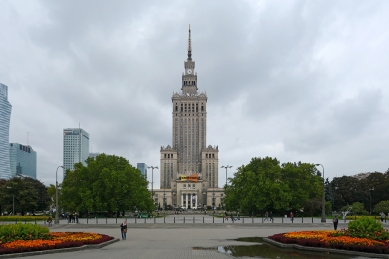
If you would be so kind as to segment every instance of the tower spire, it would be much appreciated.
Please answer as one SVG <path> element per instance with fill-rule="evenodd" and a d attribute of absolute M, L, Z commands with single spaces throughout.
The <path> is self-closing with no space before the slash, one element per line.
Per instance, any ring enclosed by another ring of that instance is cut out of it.
<path fill-rule="evenodd" d="M 188 45 L 188 60 L 192 60 L 191 55 L 192 55 L 191 52 L 192 48 L 191 47 L 191 36 L 190 23 L 189 25 L 189 30 Z"/>

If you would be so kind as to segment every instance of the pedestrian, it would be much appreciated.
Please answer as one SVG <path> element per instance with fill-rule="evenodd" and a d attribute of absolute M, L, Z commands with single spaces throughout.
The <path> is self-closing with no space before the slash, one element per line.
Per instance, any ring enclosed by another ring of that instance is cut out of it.
<path fill-rule="evenodd" d="M 333 219 L 334 230 L 337 230 L 338 220 L 337 216 L 336 215 Z"/>
<path fill-rule="evenodd" d="M 120 225 L 122 238 L 124 240 L 126 240 L 127 226 L 127 222 L 125 219 L 124 222 Z"/>
<path fill-rule="evenodd" d="M 265 221 L 269 220 L 268 219 L 268 211 L 266 211 L 265 216 Z"/>
<path fill-rule="evenodd" d="M 293 224 L 294 216 L 293 212 L 290 212 L 290 218 Z"/>
<path fill-rule="evenodd" d="M 48 223 L 49 228 L 52 227 L 52 216 L 50 215 L 47 221 Z"/>
<path fill-rule="evenodd" d="M 225 218 L 228 222 L 228 215 L 226 211 L 224 212 L 225 216 Z"/>
<path fill-rule="evenodd" d="M 380 214 L 381 218 L 381 222 L 383 222 L 385 218 L 385 215 L 382 211 Z"/>
<path fill-rule="evenodd" d="M 233 223 L 234 223 L 233 211 L 232 213 L 231 211 L 230 216 Z"/>
<path fill-rule="evenodd" d="M 272 210 L 269 215 L 270 215 L 270 219 L 273 223 L 274 218 L 273 220 L 273 215 Z"/>
<path fill-rule="evenodd" d="M 240 214 L 241 213 L 237 212 L 237 219 L 240 220 Z"/>

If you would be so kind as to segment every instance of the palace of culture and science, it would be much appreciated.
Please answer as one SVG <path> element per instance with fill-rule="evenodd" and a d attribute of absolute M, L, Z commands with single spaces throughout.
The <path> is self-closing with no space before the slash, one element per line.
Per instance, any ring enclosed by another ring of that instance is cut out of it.
<path fill-rule="evenodd" d="M 195 63 L 192 59 L 191 32 L 189 27 L 188 50 L 187 59 L 184 63 L 184 71 L 182 75 L 181 87 L 181 91 L 173 94 L 172 99 L 172 144 L 165 147 L 161 147 L 160 154 L 160 183 L 161 189 L 154 190 L 154 202 L 161 207 L 169 205 L 176 207 L 192 209 L 199 208 L 206 208 L 206 206 L 218 207 L 222 204 L 223 194 L 223 189 L 218 189 L 218 146 L 206 146 L 207 128 L 207 96 L 205 92 L 198 93 L 197 76 L 195 69 Z"/>

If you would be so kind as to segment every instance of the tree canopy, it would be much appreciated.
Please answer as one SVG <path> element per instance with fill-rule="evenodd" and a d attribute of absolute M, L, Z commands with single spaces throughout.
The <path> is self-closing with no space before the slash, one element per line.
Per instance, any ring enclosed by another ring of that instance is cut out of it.
<path fill-rule="evenodd" d="M 73 171 L 67 171 L 66 176 L 62 184 L 61 197 L 61 206 L 70 211 L 76 210 L 85 212 L 87 211 L 91 212 L 102 211 L 113 212 L 133 210 L 135 207 L 140 210 L 152 210 L 152 201 L 151 196 L 147 188 L 147 181 L 141 176 L 140 171 L 132 166 L 125 158 L 112 155 L 101 154 L 95 158 L 87 158 L 87 167 L 80 163 L 75 164 Z"/>
<path fill-rule="evenodd" d="M 323 185 L 323 181 L 314 164 L 300 163 L 287 163 L 280 165 L 280 162 L 275 158 L 266 157 L 264 158 L 253 158 L 249 164 L 239 167 L 233 178 L 230 178 L 230 185 L 225 186 L 226 197 L 224 201 L 227 209 L 246 211 L 257 211 L 286 209 L 284 210 L 294 209 L 298 210 L 302 209 L 305 203 L 310 200 L 321 196 Z"/>

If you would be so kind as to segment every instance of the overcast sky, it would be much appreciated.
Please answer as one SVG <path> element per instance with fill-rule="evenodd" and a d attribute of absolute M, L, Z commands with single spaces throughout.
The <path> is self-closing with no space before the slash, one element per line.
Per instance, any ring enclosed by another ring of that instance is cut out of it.
<path fill-rule="evenodd" d="M 216 1 L 77 1 L 15 1 L 0 0 L 0 82 L 9 86 L 9 100 L 12 105 L 10 141 L 26 145 L 29 132 L 29 143 L 37 153 L 38 161 L 37 178 L 47 184 L 55 184 L 55 170 L 63 161 L 63 128 L 81 127 L 89 133 L 91 150 L 126 157 L 136 168 L 136 163 L 143 162 L 150 166 L 159 166 L 159 148 L 172 143 L 171 95 L 181 89 L 181 78 L 187 56 L 188 23 L 192 31 L 192 56 L 196 64 L 199 91 L 206 91 L 208 98 L 207 145 L 219 145 L 219 165 L 232 165 L 229 178 L 239 166 L 249 163 L 252 157 L 275 157 L 282 162 L 295 162 L 320 163 L 324 165 L 326 178 L 374 171 L 385 172 L 389 167 L 389 116 L 389 28 L 389 1 Z M 219 169 L 219 187 L 225 183 L 225 169 Z M 159 187 L 159 170 L 154 170 L 154 189 Z"/>

